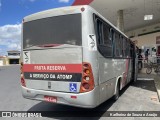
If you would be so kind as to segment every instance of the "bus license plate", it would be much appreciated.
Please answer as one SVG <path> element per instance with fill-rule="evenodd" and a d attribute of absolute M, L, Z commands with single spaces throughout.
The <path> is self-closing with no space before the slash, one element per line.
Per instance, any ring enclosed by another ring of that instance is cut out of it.
<path fill-rule="evenodd" d="M 56 103 L 57 101 L 57 97 L 48 96 L 44 96 L 44 100 L 48 102 L 51 102 Z"/>

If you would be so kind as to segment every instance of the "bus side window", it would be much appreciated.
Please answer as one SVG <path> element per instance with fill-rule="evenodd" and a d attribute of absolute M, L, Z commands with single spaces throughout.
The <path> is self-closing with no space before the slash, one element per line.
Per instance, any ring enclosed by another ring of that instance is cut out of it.
<path fill-rule="evenodd" d="M 107 56 L 111 57 L 112 55 L 112 46 L 113 48 L 111 36 L 110 33 L 111 35 L 110 26 L 106 25 L 108 24 L 103 24 L 103 38 L 105 49 L 105 56 Z"/>
<path fill-rule="evenodd" d="M 131 46 L 130 53 L 130 57 L 133 58 L 133 48 Z"/>
<path fill-rule="evenodd" d="M 102 37 L 102 23 L 99 19 L 95 20 L 97 21 L 97 27 L 96 25 L 97 29 L 98 41 L 99 44 L 103 44 Z"/>
<path fill-rule="evenodd" d="M 122 57 L 122 45 L 120 40 L 120 36 L 118 32 L 115 32 L 115 57 Z"/>
<path fill-rule="evenodd" d="M 117 41 L 119 40 L 119 36 L 115 31 L 115 57 L 119 56 L 119 53 Z"/>
<path fill-rule="evenodd" d="M 127 39 L 123 38 L 123 56 L 125 59 L 127 55 L 126 54 L 126 49 L 127 43 L 126 45 L 126 40 Z"/>
<path fill-rule="evenodd" d="M 130 53 L 131 45 L 129 39 L 127 39 L 127 57 L 129 57 L 130 59 L 131 55 Z"/>
<path fill-rule="evenodd" d="M 120 38 L 119 41 L 119 45 L 120 53 L 120 57 L 123 57 L 123 36 L 121 35 L 118 37 Z"/>

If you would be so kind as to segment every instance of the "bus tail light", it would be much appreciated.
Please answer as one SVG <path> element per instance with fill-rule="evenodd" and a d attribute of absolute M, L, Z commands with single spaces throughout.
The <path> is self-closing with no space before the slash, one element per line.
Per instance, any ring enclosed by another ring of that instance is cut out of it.
<path fill-rule="evenodd" d="M 26 84 L 23 73 L 23 62 L 21 62 L 21 68 L 20 66 L 21 76 L 21 85 L 25 87 L 26 87 Z"/>
<path fill-rule="evenodd" d="M 20 71 L 22 75 L 23 72 L 23 62 L 21 62 Z"/>
<path fill-rule="evenodd" d="M 26 87 L 26 84 L 23 76 L 21 76 L 21 85 L 25 87 Z"/>
<path fill-rule="evenodd" d="M 88 90 L 90 86 L 89 85 L 88 83 L 83 83 L 82 86 L 87 90 Z"/>
<path fill-rule="evenodd" d="M 88 92 L 94 89 L 94 81 L 91 65 L 88 63 L 84 62 L 83 65 L 83 71 L 82 80 L 80 88 L 80 92 L 83 93 L 84 92 Z"/>

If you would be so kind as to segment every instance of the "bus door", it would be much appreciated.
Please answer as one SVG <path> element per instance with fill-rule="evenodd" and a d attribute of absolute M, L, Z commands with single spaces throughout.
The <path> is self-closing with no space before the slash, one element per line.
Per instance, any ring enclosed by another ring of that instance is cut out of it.
<path fill-rule="evenodd" d="M 132 80 L 135 81 L 137 80 L 138 70 L 138 61 L 137 50 L 134 44 L 132 42 L 131 45 L 131 52 L 132 66 Z"/>

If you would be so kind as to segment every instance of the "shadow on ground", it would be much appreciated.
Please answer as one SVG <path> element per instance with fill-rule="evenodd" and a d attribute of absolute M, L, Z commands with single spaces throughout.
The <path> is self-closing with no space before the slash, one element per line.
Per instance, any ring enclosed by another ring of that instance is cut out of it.
<path fill-rule="evenodd" d="M 42 112 L 42 116 L 43 115 L 47 117 L 56 119 L 60 119 L 62 120 L 67 118 L 68 116 L 70 120 L 71 118 L 75 119 L 76 116 L 76 119 L 81 119 L 82 117 L 87 119 L 87 117 L 93 117 L 94 120 L 96 120 L 102 117 L 107 115 L 106 111 L 113 105 L 115 101 L 112 99 L 110 99 L 108 100 L 99 106 L 95 108 L 91 109 L 80 108 L 69 106 L 56 104 L 44 102 L 41 102 L 31 107 L 28 111 L 29 112 Z M 124 88 L 121 92 L 121 95 L 128 89 L 129 85 L 140 88 L 156 92 L 156 89 L 154 84 L 154 80 L 137 80 L 137 82 L 135 83 L 130 84 Z"/>
<path fill-rule="evenodd" d="M 28 112 L 36 111 L 37 112 L 42 112 L 42 115 L 44 112 L 44 116 L 47 115 L 47 117 L 58 119 L 64 120 L 64 116 L 66 120 L 66 117 L 70 117 L 71 120 L 71 117 L 76 117 L 76 119 L 81 119 L 82 117 L 85 118 L 89 117 L 93 117 L 94 120 L 96 120 L 104 116 L 104 117 L 109 116 L 109 115 L 110 114 L 105 112 L 113 105 L 115 101 L 112 98 L 108 100 L 97 107 L 92 109 L 88 109 L 75 107 L 63 105 L 56 104 L 44 102 L 41 102 L 35 105 L 28 110 Z M 129 86 L 130 85 L 126 86 L 121 92 L 120 95 L 121 95 L 126 91 Z"/>
<path fill-rule="evenodd" d="M 38 111 L 42 113 L 42 115 L 52 118 L 59 119 L 63 120 L 65 116 L 66 117 L 76 117 L 76 119 L 81 119 L 78 117 L 84 117 L 82 118 L 89 117 L 95 117 L 92 119 L 96 119 L 96 120 L 103 116 L 106 111 L 110 108 L 115 101 L 112 99 L 110 99 L 108 100 L 99 106 L 95 108 L 92 109 L 88 109 L 75 107 L 63 105 L 50 103 L 45 102 L 41 102 L 35 105 L 28 110 L 28 112 L 30 112 L 34 111 L 38 112 Z"/>
<path fill-rule="evenodd" d="M 140 88 L 151 91 L 156 92 L 156 90 L 154 80 L 138 80 L 134 83 L 130 85 L 136 87 Z"/>

